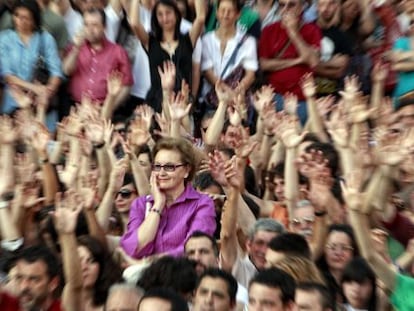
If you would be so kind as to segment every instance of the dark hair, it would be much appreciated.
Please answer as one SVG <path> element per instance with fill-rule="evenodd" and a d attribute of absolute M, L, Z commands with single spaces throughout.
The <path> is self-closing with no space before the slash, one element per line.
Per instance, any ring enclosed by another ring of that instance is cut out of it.
<path fill-rule="evenodd" d="M 181 14 L 179 9 L 175 1 L 173 0 L 158 0 L 155 5 L 152 11 L 151 22 L 152 30 L 155 37 L 157 41 L 162 41 L 163 35 L 163 31 L 159 23 L 157 16 L 157 11 L 159 6 L 162 5 L 166 6 L 170 8 L 174 11 L 176 18 L 176 22 L 174 34 L 174 40 L 177 40 L 180 33 Z"/>
<path fill-rule="evenodd" d="M 214 186 L 219 187 L 217 188 L 221 189 L 221 193 L 224 193 L 220 184 L 214 179 L 210 173 L 211 172 L 202 172 L 197 174 L 196 174 L 193 181 L 193 185 L 194 187 L 203 191 L 209 187 Z"/>
<path fill-rule="evenodd" d="M 189 141 L 183 138 L 174 138 L 168 137 L 170 138 L 164 138 L 158 141 L 153 149 L 153 158 L 155 159 L 157 153 L 161 150 L 170 150 L 178 152 L 180 155 L 182 163 L 189 165 L 190 169 L 188 176 L 185 180 L 185 184 L 186 183 L 192 180 L 196 170 L 196 157 L 194 152 L 193 147 Z M 163 1 L 165 0 L 160 0 Z"/>
<path fill-rule="evenodd" d="M 319 283 L 313 282 L 302 282 L 297 285 L 296 290 L 301 290 L 307 292 L 315 292 L 319 293 L 320 298 L 319 300 L 321 305 L 323 309 L 330 309 L 334 310 L 335 306 L 335 303 L 332 298 L 326 286 L 323 285 Z"/>
<path fill-rule="evenodd" d="M 276 166 L 271 168 L 268 172 L 269 181 L 273 183 L 274 178 L 276 178 L 276 177 L 284 179 L 284 168 L 285 166 L 284 162 L 282 162 L 276 165 Z"/>
<path fill-rule="evenodd" d="M 31 12 L 34 22 L 35 27 L 35 31 L 41 31 L 41 24 L 42 26 L 41 17 L 41 10 L 39 5 L 36 0 L 24 0 L 20 1 L 16 1 L 13 10 L 13 14 L 15 14 L 16 10 L 19 8 L 25 8 L 29 11 Z"/>
<path fill-rule="evenodd" d="M 343 288 L 344 283 L 352 282 L 354 281 L 358 283 L 363 283 L 367 280 L 369 280 L 372 287 L 372 291 L 371 296 L 368 302 L 368 306 L 363 306 L 369 311 L 373 311 L 377 310 L 376 307 L 377 294 L 376 293 L 376 276 L 374 272 L 368 264 L 365 259 L 359 257 L 355 257 L 347 264 L 344 270 L 342 277 L 341 284 Z"/>
<path fill-rule="evenodd" d="M 135 189 L 137 188 L 135 182 L 133 175 L 130 173 L 125 173 L 123 181 L 122 186 L 126 186 L 127 185 L 132 184 Z"/>
<path fill-rule="evenodd" d="M 152 153 L 151 150 L 147 144 L 145 144 L 140 146 L 137 152 L 137 156 L 139 156 L 141 154 L 148 154 L 149 160 L 151 163 L 153 159 L 152 157 Z"/>
<path fill-rule="evenodd" d="M 103 26 L 106 26 L 106 15 L 104 10 L 100 8 L 90 8 L 83 12 L 83 16 L 84 18 L 85 14 L 96 15 L 100 15 Z"/>
<path fill-rule="evenodd" d="M 236 9 L 237 12 L 240 12 L 241 11 L 243 7 L 243 3 L 239 0 L 218 0 L 217 5 L 217 11 L 219 7 L 221 3 L 221 2 L 228 1 L 232 3 Z"/>
<path fill-rule="evenodd" d="M 19 251 L 16 257 L 16 262 L 21 261 L 25 261 L 29 263 L 34 263 L 38 261 L 43 261 L 46 266 L 46 269 L 48 276 L 50 279 L 60 275 L 61 271 L 61 267 L 58 259 L 52 251 L 47 247 L 43 245 L 35 245 L 23 249 Z"/>
<path fill-rule="evenodd" d="M 219 257 L 219 248 L 216 239 L 208 234 L 198 230 L 196 230 L 190 235 L 186 241 L 184 247 L 184 251 L 185 249 L 187 244 L 190 239 L 197 238 L 206 238 L 210 240 L 215 256 Z"/>
<path fill-rule="evenodd" d="M 272 251 L 279 252 L 283 253 L 288 256 L 295 256 L 304 257 L 311 260 L 311 251 L 309 246 L 306 240 L 302 235 L 294 233 L 283 233 L 273 238 L 270 242 L 268 246 Z"/>
<path fill-rule="evenodd" d="M 152 288 L 163 287 L 171 289 L 180 294 L 185 295 L 193 292 L 195 288 L 196 284 L 197 275 L 194 262 L 186 258 L 176 258 L 169 256 L 164 256 L 154 262 L 148 267 L 144 271 L 141 278 L 138 280 L 137 285 L 145 290 L 148 290 Z"/>
<path fill-rule="evenodd" d="M 265 269 L 258 272 L 251 280 L 249 284 L 249 292 L 252 285 L 256 283 L 262 285 L 273 288 L 278 288 L 281 292 L 281 299 L 284 305 L 290 302 L 294 302 L 295 296 L 295 282 L 292 276 L 280 269 L 276 268 L 271 268 L 269 269 Z"/>
<path fill-rule="evenodd" d="M 221 279 L 227 283 L 227 292 L 229 296 L 231 304 L 235 304 L 236 300 L 236 296 L 238 287 L 238 284 L 235 278 L 229 273 L 223 270 L 216 268 L 207 268 L 199 278 L 197 284 L 197 288 L 198 288 L 204 278 L 208 277 Z"/>
<path fill-rule="evenodd" d="M 312 151 L 310 150 L 321 151 L 323 155 L 328 161 L 328 166 L 331 171 L 331 175 L 334 177 L 338 174 L 339 164 L 339 158 L 338 153 L 332 144 L 329 143 L 315 142 L 305 148 L 306 153 Z"/>
<path fill-rule="evenodd" d="M 349 238 L 351 242 L 351 246 L 353 247 L 353 255 L 354 257 L 359 255 L 359 251 L 353 229 L 350 225 L 346 224 L 333 224 L 328 227 L 328 232 L 327 236 L 328 236 L 333 232 L 341 232 L 346 234 Z"/>
<path fill-rule="evenodd" d="M 138 306 L 138 311 L 141 304 L 145 299 L 150 298 L 158 298 L 167 301 L 171 304 L 171 311 L 188 311 L 188 305 L 184 298 L 179 295 L 171 289 L 159 287 L 160 288 L 154 288 L 147 290 L 141 299 L 140 302 Z"/>
<path fill-rule="evenodd" d="M 242 198 L 245 203 L 246 203 L 250 210 L 253 214 L 256 220 L 257 219 L 260 217 L 260 206 L 249 196 L 245 194 L 242 194 Z M 249 193 L 251 193 L 250 190 Z"/>
<path fill-rule="evenodd" d="M 110 286 L 123 280 L 120 267 L 114 262 L 110 254 L 104 247 L 100 241 L 93 237 L 88 235 L 78 237 L 78 246 L 83 246 L 87 248 L 90 252 L 93 258 L 99 265 L 99 274 L 94 286 L 93 303 L 96 307 L 104 304 L 106 300 Z"/>

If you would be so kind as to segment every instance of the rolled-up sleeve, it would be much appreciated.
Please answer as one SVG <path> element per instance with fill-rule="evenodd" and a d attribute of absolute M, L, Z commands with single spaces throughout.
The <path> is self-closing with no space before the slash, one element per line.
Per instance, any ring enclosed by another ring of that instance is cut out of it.
<path fill-rule="evenodd" d="M 256 40 L 252 37 L 248 37 L 242 47 L 243 51 L 244 49 L 243 54 L 247 55 L 242 60 L 243 64 L 243 68 L 246 70 L 256 71 L 258 69 L 259 65 L 258 64 L 257 49 Z"/>
<path fill-rule="evenodd" d="M 135 258 L 137 257 L 136 253 L 138 246 L 138 238 L 137 231 L 139 227 L 145 219 L 145 197 L 140 197 L 133 202 L 130 209 L 129 221 L 127 226 L 127 230 L 124 234 L 121 239 L 120 244 L 124 251 L 130 256 Z M 146 246 L 142 251 L 148 247 L 150 246 Z"/>

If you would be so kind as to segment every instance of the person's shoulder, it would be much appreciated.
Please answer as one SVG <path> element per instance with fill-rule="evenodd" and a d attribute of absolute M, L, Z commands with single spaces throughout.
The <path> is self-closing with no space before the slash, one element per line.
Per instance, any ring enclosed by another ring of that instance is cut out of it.
<path fill-rule="evenodd" d="M 281 28 L 281 23 L 280 21 L 276 21 L 276 22 L 270 24 L 263 28 L 262 32 L 262 36 L 266 34 L 273 34 L 275 32 L 279 31 Z"/>

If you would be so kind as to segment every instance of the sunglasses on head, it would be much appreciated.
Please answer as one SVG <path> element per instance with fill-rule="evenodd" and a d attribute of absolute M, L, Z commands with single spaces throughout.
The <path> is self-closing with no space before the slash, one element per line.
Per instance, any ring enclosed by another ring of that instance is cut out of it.
<path fill-rule="evenodd" d="M 118 191 L 117 195 L 118 195 L 122 196 L 120 197 L 126 199 L 130 197 L 132 193 L 134 193 L 136 192 L 128 189 L 120 189 L 122 190 Z"/>

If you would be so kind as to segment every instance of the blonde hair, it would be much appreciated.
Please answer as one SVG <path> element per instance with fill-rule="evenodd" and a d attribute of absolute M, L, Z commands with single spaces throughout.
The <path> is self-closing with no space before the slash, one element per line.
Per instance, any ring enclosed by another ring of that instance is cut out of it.
<path fill-rule="evenodd" d="M 306 282 L 312 282 L 321 284 L 325 285 L 325 282 L 319 271 L 313 261 L 303 257 L 297 256 L 286 256 L 276 263 L 274 266 L 288 273 L 294 278 L 297 283 Z"/>

